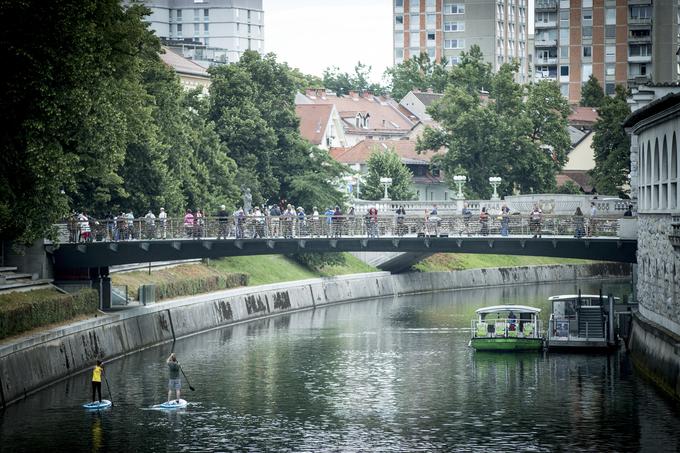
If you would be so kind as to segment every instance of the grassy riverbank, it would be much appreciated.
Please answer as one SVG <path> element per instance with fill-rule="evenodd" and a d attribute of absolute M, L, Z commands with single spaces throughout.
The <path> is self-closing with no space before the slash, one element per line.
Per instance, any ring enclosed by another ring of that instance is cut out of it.
<path fill-rule="evenodd" d="M 413 266 L 413 270 L 421 272 L 442 272 L 458 270 L 488 268 L 505 267 L 514 267 L 538 265 L 581 264 L 591 263 L 594 261 L 576 259 L 527 256 L 494 255 L 490 254 L 436 254 L 429 257 Z"/>

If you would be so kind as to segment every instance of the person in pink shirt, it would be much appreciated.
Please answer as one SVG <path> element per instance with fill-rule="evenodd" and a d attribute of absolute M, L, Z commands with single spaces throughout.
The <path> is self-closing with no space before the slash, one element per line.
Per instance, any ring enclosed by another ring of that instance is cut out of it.
<path fill-rule="evenodd" d="M 184 224 L 185 230 L 187 237 L 192 237 L 193 230 L 194 224 L 194 216 L 191 210 L 189 209 L 188 208 L 184 217 Z"/>

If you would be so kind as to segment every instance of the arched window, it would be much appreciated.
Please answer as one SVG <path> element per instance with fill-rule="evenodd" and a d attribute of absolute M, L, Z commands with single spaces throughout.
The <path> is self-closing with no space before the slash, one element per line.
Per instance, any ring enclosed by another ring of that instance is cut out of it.
<path fill-rule="evenodd" d="M 676 135 L 675 130 L 673 133 L 671 149 L 671 179 L 676 180 L 678 176 L 678 153 Z"/>
<path fill-rule="evenodd" d="M 655 140 L 655 144 L 653 154 L 653 183 L 657 185 L 660 181 L 660 170 L 659 147 L 658 136 Z"/>
<path fill-rule="evenodd" d="M 670 167 L 670 202 L 669 209 L 677 210 L 680 206 L 679 204 L 680 198 L 680 182 L 678 179 L 678 151 L 675 131 L 674 130 L 671 144 Z"/>
<path fill-rule="evenodd" d="M 661 160 L 661 181 L 665 183 L 668 179 L 668 172 L 669 164 L 668 155 L 668 151 L 666 135 L 664 135 L 663 142 Z"/>
<path fill-rule="evenodd" d="M 646 166 L 645 170 L 646 178 L 645 191 L 646 189 L 645 205 L 646 209 L 652 209 L 651 199 L 652 189 L 652 153 L 651 144 L 648 140 L 646 150 Z"/>

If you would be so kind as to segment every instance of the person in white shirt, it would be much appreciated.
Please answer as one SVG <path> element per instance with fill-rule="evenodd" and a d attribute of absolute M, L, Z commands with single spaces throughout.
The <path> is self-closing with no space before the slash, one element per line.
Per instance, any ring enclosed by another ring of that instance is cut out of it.
<path fill-rule="evenodd" d="M 160 209 L 160 214 L 159 212 L 158 218 L 160 221 L 161 235 L 163 239 L 166 239 L 167 219 L 167 214 L 162 206 Z"/>
<path fill-rule="evenodd" d="M 154 213 L 150 210 L 149 210 L 145 216 L 146 229 L 146 233 L 147 239 L 151 239 L 155 238 L 155 223 L 156 217 Z"/>

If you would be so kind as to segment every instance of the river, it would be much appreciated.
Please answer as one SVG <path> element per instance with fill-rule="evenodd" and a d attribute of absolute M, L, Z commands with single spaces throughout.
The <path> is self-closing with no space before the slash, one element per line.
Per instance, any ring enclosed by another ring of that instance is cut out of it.
<path fill-rule="evenodd" d="M 501 303 L 520 303 L 540 307 L 545 321 L 549 313 L 548 296 L 576 292 L 575 284 L 546 284 L 437 293 L 339 305 L 276 317 L 216 330 L 178 341 L 174 348 L 195 392 L 184 382 L 183 395 L 190 403 L 186 411 L 166 412 L 149 409 L 166 398 L 166 358 L 173 347 L 169 344 L 144 350 L 106 365 L 114 407 L 92 414 L 79 406 L 89 398 L 89 372 L 52 386 L 8 408 L 0 418 L 0 451 L 21 451 L 327 451 L 676 451 L 680 450 L 680 407 L 637 374 L 624 351 L 609 355 L 538 353 L 475 353 L 468 346 L 470 320 L 476 308 Z M 630 282 L 586 282 L 580 286 L 584 293 L 599 291 L 625 297 L 630 293 Z"/>

